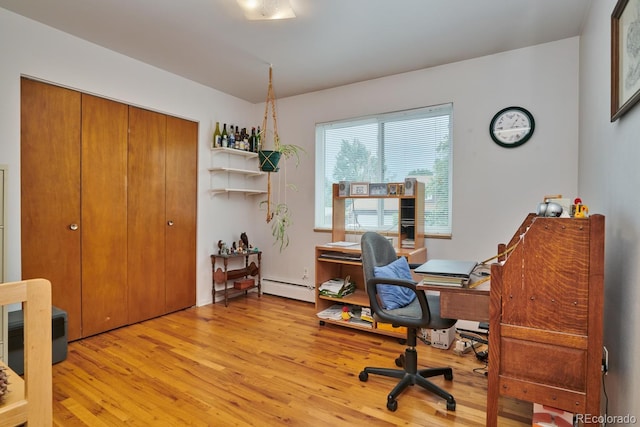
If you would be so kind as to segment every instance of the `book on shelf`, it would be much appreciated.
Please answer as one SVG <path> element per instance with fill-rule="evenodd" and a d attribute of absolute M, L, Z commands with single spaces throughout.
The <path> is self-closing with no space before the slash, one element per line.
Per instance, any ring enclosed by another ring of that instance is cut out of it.
<path fill-rule="evenodd" d="M 317 313 L 317 317 L 321 319 L 330 320 L 342 320 L 343 304 L 335 304 Z"/>
<path fill-rule="evenodd" d="M 319 255 L 319 259 L 325 259 L 343 261 L 361 262 L 361 253 L 354 253 L 334 251 L 328 251 L 330 252 L 325 252 Z"/>
<path fill-rule="evenodd" d="M 403 239 L 401 244 L 403 248 L 415 248 L 415 243 L 414 239 L 408 238 L 404 239 Z"/>
<path fill-rule="evenodd" d="M 317 317 L 324 320 L 328 320 L 339 321 L 355 325 L 366 328 L 373 328 L 373 317 L 367 317 L 367 311 L 370 316 L 370 309 L 366 307 L 353 306 L 342 304 L 335 304 L 317 313 Z"/>
<path fill-rule="evenodd" d="M 360 318 L 354 317 L 352 317 L 346 322 L 367 328 L 373 328 L 373 323 Z"/>
<path fill-rule="evenodd" d="M 362 307 L 361 310 L 360 318 L 365 321 L 372 323 L 373 323 L 374 320 L 372 316 L 371 308 L 367 307 Z"/>

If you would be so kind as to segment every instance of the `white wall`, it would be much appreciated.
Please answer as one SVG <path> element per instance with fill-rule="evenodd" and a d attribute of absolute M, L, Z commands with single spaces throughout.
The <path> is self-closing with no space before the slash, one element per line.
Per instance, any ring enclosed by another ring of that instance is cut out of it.
<path fill-rule="evenodd" d="M 640 366 L 637 362 L 640 351 L 640 223 L 640 195 L 637 190 L 640 179 L 640 169 L 637 164 L 640 157 L 640 104 L 616 122 L 610 123 L 610 17 L 616 0 L 593 1 L 591 11 L 581 38 L 580 55 L 580 130 L 579 189 L 584 201 L 591 209 L 605 214 L 605 289 L 604 344 L 609 350 L 610 370 L 605 380 L 609 401 L 609 414 L 616 415 L 633 414 L 640 420 L 640 412 L 637 405 L 640 400 Z"/>
<path fill-rule="evenodd" d="M 211 302 L 211 266 L 209 256 L 213 249 L 213 242 L 222 239 L 226 241 L 238 240 L 242 230 L 254 235 L 251 211 L 247 210 L 245 198 L 219 196 L 212 198 L 208 195 L 209 175 L 207 168 L 210 162 L 209 141 L 215 121 L 252 125 L 254 105 L 179 77 L 27 19 L 0 8 L 0 135 L 0 164 L 8 165 L 6 210 L 7 214 L 7 261 L 6 280 L 17 280 L 21 277 L 20 232 L 20 76 L 25 75 L 116 100 L 199 122 L 199 141 L 197 273 L 198 305 Z"/>
<path fill-rule="evenodd" d="M 313 232 L 314 218 L 310 208 L 313 202 L 315 123 L 450 102 L 454 103 L 453 239 L 427 239 L 428 258 L 454 258 L 483 260 L 496 254 L 498 243 L 507 242 L 528 213 L 534 211 L 545 194 L 560 194 L 572 198 L 577 196 L 578 126 L 578 37 L 561 41 L 332 89 L 279 100 L 277 104 L 279 133 L 283 141 L 302 145 L 308 153 L 299 168 L 288 168 L 288 180 L 298 183 L 299 191 L 286 194 L 295 216 L 291 245 L 281 254 L 270 254 L 265 268 L 267 276 L 289 277 L 299 282 L 305 267 L 313 271 L 313 245 L 330 241 L 330 233 Z M 489 122 L 497 111 L 509 105 L 523 106 L 532 112 L 536 121 L 535 135 L 523 146 L 513 149 L 502 148 L 492 142 L 488 132 Z M 277 80 L 277 67 L 273 78 Z"/>
<path fill-rule="evenodd" d="M 217 239 L 232 241 L 243 231 L 264 251 L 264 276 L 287 281 L 302 283 L 303 270 L 307 267 L 312 281 L 314 276 L 313 246 L 330 240 L 330 233 L 313 231 L 314 127 L 315 123 L 449 102 L 454 102 L 453 238 L 449 240 L 426 240 L 430 257 L 468 258 L 480 260 L 494 255 L 498 243 L 507 241 L 528 212 L 532 212 L 544 195 L 560 193 L 570 197 L 577 196 L 578 37 L 448 65 L 279 100 L 277 104 L 279 132 L 282 140 L 306 147 L 307 153 L 298 169 L 290 167 L 273 177 L 275 188 L 285 179 L 297 183 L 299 192 L 284 192 L 294 214 L 290 246 L 281 253 L 273 246 L 269 228 L 255 198 L 246 200 L 241 196 L 217 196 L 213 199 L 207 194 L 209 154 L 207 149 L 213 121 L 240 123 L 260 123 L 265 104 L 253 105 L 157 69 L 0 9 L 0 94 L 0 163 L 9 164 L 8 205 L 8 279 L 20 279 L 19 146 L 19 76 L 24 74 L 106 97 L 187 118 L 200 122 L 197 277 L 198 305 L 210 302 L 210 254 Z M 530 110 L 536 118 L 536 134 L 526 145 L 515 149 L 504 149 L 493 143 L 488 134 L 488 125 L 495 112 L 508 105 L 520 105 Z M 274 85 L 277 92 L 277 65 L 274 69 Z"/>

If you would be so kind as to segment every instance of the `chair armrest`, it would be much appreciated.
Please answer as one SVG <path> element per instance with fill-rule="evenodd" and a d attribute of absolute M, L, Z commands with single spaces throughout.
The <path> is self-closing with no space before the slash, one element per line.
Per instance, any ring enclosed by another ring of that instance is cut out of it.
<path fill-rule="evenodd" d="M 425 292 L 416 289 L 417 282 L 409 280 L 392 278 L 376 277 L 368 280 L 366 285 L 372 311 L 382 322 L 396 324 L 401 326 L 420 327 L 429 321 L 430 314 Z M 409 317 L 398 314 L 394 315 L 394 311 L 403 309 L 388 310 L 384 309 L 379 303 L 377 287 L 378 284 L 383 284 L 408 288 L 414 292 L 419 303 L 421 311 L 421 317 Z M 429 316 L 425 317 L 426 312 Z"/>

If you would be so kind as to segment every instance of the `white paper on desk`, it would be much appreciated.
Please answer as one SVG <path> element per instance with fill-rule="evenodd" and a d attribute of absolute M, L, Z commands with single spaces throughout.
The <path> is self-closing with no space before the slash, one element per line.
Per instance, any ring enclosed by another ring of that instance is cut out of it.
<path fill-rule="evenodd" d="M 490 280 L 488 280 L 473 288 L 478 290 L 489 291 L 490 289 Z"/>
<path fill-rule="evenodd" d="M 357 246 L 361 243 L 355 242 L 340 241 L 336 242 L 331 242 L 326 244 L 326 246 L 345 247 Z"/>

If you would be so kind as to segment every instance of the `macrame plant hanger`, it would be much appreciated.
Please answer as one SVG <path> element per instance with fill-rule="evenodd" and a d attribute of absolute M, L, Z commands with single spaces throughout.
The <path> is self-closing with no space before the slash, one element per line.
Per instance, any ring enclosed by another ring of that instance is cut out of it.
<path fill-rule="evenodd" d="M 277 127 L 277 121 L 275 105 L 275 98 L 272 81 L 272 65 L 269 66 L 269 79 L 267 96 L 264 116 L 262 124 L 262 131 L 265 138 L 263 140 L 261 150 L 266 142 L 269 107 L 272 111 L 273 127 L 274 127 L 273 134 L 274 151 L 277 151 L 279 147 L 279 139 Z M 277 173 L 279 156 L 278 155 L 277 159 L 267 158 L 265 162 L 268 162 L 270 167 L 270 171 L 268 171 L 267 186 L 267 207 L 266 222 L 269 223 L 273 218 L 274 214 L 271 210 L 271 170 Z"/>

